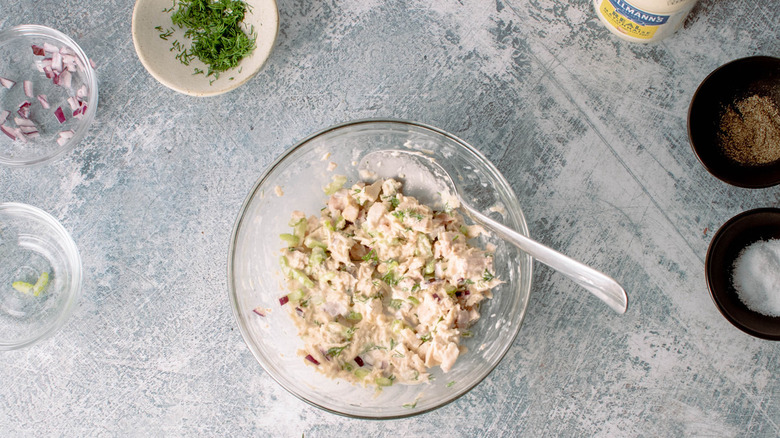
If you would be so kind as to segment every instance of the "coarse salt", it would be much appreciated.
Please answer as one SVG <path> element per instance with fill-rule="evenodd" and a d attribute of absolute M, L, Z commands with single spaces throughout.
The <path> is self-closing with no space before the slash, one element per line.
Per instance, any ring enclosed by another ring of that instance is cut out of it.
<path fill-rule="evenodd" d="M 735 261 L 732 274 L 733 283 L 740 299 L 750 310 L 769 316 L 780 317 L 780 239 L 771 239 L 764 241 L 758 241 L 744 248 Z"/>

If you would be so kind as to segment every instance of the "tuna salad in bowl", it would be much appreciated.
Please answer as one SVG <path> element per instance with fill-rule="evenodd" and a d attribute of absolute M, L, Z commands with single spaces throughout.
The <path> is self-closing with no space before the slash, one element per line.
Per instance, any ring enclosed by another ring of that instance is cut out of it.
<path fill-rule="evenodd" d="M 416 154 L 436 161 L 450 173 L 463 197 L 486 214 L 527 236 L 527 227 L 515 194 L 496 168 L 472 146 L 436 128 L 404 121 L 366 120 L 335 126 L 309 137 L 287 151 L 264 172 L 242 206 L 233 231 L 228 262 L 229 295 L 238 326 L 250 350 L 267 373 L 292 394 L 329 412 L 361 418 L 397 418 L 426 412 L 453 401 L 481 382 L 501 360 L 518 334 L 527 307 L 531 281 L 531 257 L 472 222 L 435 182 L 413 176 L 413 169 L 376 159 L 386 152 Z"/>

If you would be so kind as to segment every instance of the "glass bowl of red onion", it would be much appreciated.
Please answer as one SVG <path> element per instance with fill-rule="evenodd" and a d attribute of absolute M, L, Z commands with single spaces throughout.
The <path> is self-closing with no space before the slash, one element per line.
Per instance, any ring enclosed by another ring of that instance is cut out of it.
<path fill-rule="evenodd" d="M 96 74 L 92 62 L 74 40 L 59 31 L 41 25 L 21 25 L 0 32 L 0 59 L 5 60 L 0 66 L 0 164 L 19 167 L 43 164 L 56 159 L 74 148 L 85 136 L 96 114 L 98 99 L 98 87 Z"/>
<path fill-rule="evenodd" d="M 430 379 L 418 384 L 362 384 L 325 376 L 302 351 L 304 344 L 293 321 L 280 268 L 281 234 L 289 232 L 290 215 L 295 209 L 316 216 L 329 197 L 323 192 L 335 173 L 347 177 L 346 188 L 366 179 L 363 163 L 369 153 L 404 150 L 424 154 L 437 161 L 452 175 L 465 199 L 493 218 L 526 235 L 528 231 L 518 200 L 505 178 L 477 149 L 454 136 L 436 128 L 412 122 L 393 120 L 362 120 L 330 127 L 305 139 L 284 153 L 262 174 L 243 204 L 235 224 L 229 250 L 228 269 L 229 297 L 237 323 L 247 345 L 265 372 L 293 395 L 326 411 L 351 417 L 375 419 L 401 418 L 430 411 L 455 400 L 468 392 L 486 378 L 502 359 L 519 333 L 529 300 L 533 258 L 488 232 L 478 237 L 475 246 L 492 248 L 494 275 L 503 282 L 492 291 L 492 298 L 480 301 L 479 318 L 460 339 L 461 354 L 446 373 L 438 365 L 428 369 Z M 357 367 L 369 367 L 368 363 L 355 360 Z M 404 173 L 397 176 L 403 182 Z"/>

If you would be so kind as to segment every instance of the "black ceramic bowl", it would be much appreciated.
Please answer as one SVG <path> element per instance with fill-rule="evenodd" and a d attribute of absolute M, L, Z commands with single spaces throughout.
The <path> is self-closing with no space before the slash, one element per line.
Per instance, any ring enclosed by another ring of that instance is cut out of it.
<path fill-rule="evenodd" d="M 739 329 L 755 337 L 771 340 L 780 340 L 780 317 L 767 316 L 750 310 L 740 300 L 732 282 L 732 271 L 734 262 L 742 249 L 757 241 L 771 239 L 780 239 L 780 208 L 762 208 L 744 212 L 735 216 L 725 223 L 715 234 L 708 249 L 705 265 L 705 275 L 709 290 L 715 304 L 726 319 Z"/>
<path fill-rule="evenodd" d="M 724 182 L 740 187 L 755 188 L 769 187 L 780 183 L 780 159 L 765 165 L 745 165 L 731 159 L 723 153 L 719 137 L 721 118 L 728 107 L 741 100 L 756 94 L 772 99 L 776 107 L 780 109 L 780 58 L 756 56 L 736 60 L 719 67 L 707 76 L 694 94 L 689 108 L 688 119 L 688 134 L 691 145 L 699 160 L 710 173 Z"/>

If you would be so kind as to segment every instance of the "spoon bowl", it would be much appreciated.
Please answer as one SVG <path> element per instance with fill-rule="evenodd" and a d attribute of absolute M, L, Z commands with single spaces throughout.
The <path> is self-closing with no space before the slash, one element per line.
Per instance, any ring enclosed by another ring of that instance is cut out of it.
<path fill-rule="evenodd" d="M 611 277 L 515 231 L 491 218 L 474 208 L 464 199 L 451 176 L 437 161 L 420 152 L 404 150 L 383 150 L 370 153 L 363 157 L 362 162 L 365 171 L 373 177 L 400 177 L 404 183 L 405 191 L 422 202 L 435 207 L 459 208 L 473 220 L 524 251 L 540 262 L 560 272 L 593 294 L 616 312 L 622 314 L 626 312 L 628 304 L 628 298 L 624 289 Z"/>

